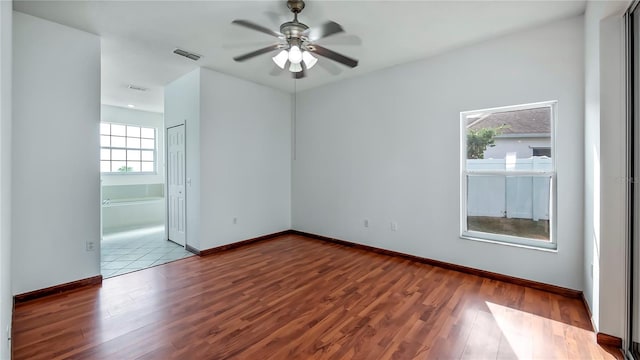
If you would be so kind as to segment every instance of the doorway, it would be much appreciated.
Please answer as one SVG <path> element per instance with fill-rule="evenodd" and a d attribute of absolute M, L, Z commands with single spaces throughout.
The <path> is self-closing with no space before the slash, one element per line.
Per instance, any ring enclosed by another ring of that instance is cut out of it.
<path fill-rule="evenodd" d="M 167 239 L 167 220 L 165 154 L 164 114 L 121 107 L 102 105 L 100 135 L 101 143 L 101 223 L 102 229 L 101 252 L 101 273 L 104 279 L 162 264 L 193 255 L 185 250 L 184 241 L 180 245 Z"/>

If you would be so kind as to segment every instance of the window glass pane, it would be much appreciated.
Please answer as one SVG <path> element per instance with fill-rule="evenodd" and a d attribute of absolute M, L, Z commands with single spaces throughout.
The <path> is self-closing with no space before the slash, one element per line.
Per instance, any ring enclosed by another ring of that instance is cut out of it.
<path fill-rule="evenodd" d="M 126 162 L 124 161 L 112 161 L 112 172 L 127 172 Z"/>
<path fill-rule="evenodd" d="M 122 136 L 126 136 L 126 127 L 125 125 L 111 124 L 111 134 L 113 135 Z"/>
<path fill-rule="evenodd" d="M 100 134 L 103 135 L 110 135 L 110 124 L 108 123 L 101 123 L 100 126 Z"/>
<path fill-rule="evenodd" d="M 101 141 L 100 164 L 101 172 L 105 173 L 132 172 L 155 172 L 155 142 L 156 130 L 153 128 L 143 127 L 132 125 L 114 124 L 106 123 L 100 123 L 100 143 Z"/>
<path fill-rule="evenodd" d="M 113 136 L 111 138 L 111 146 L 114 147 L 119 147 L 123 148 L 127 146 L 126 145 L 125 137 Z"/>
<path fill-rule="evenodd" d="M 136 138 L 128 137 L 127 140 L 127 147 L 130 148 L 140 148 L 140 138 Z"/>
<path fill-rule="evenodd" d="M 468 175 L 467 180 L 467 231 L 473 231 L 519 237 L 545 241 L 550 241 L 550 219 L 551 177 L 545 176 L 498 176 Z"/>
<path fill-rule="evenodd" d="M 142 139 L 141 142 L 141 148 L 146 149 L 154 149 L 155 147 L 155 141 L 150 139 Z"/>
<path fill-rule="evenodd" d="M 139 135 L 143 138 L 147 138 L 154 139 L 155 137 L 155 129 L 151 128 L 141 128 L 141 135 Z"/>
<path fill-rule="evenodd" d="M 142 160 L 145 161 L 153 161 L 154 159 L 154 152 L 152 151 L 142 151 Z"/>
<path fill-rule="evenodd" d="M 140 150 L 127 150 L 127 160 L 129 160 L 134 161 L 132 160 L 139 161 L 140 159 Z"/>
<path fill-rule="evenodd" d="M 112 152 L 112 160 L 126 160 L 126 150 L 117 149 L 113 149 Z"/>
<path fill-rule="evenodd" d="M 100 171 L 103 172 L 110 172 L 110 166 L 111 162 L 109 161 L 101 161 L 100 164 Z"/>
<path fill-rule="evenodd" d="M 504 205 L 505 203 L 505 189 L 504 176 L 478 175 L 467 175 L 467 216 L 480 216 L 503 217 L 505 213 Z"/>
<path fill-rule="evenodd" d="M 127 161 L 127 165 L 128 169 L 127 171 L 132 172 L 140 172 L 140 161 Z"/>
<path fill-rule="evenodd" d="M 127 161 L 128 171 L 129 172 L 140 172 L 140 162 L 138 161 Z"/>
<path fill-rule="evenodd" d="M 538 153 L 534 154 L 534 149 L 539 148 L 549 149 L 548 154 L 551 155 L 551 121 L 552 113 L 550 105 L 536 108 L 493 112 L 476 112 L 466 116 L 466 128 L 467 160 L 486 160 L 468 163 L 469 170 L 518 170 L 516 163 L 523 159 L 529 159 L 540 156 Z M 503 163 L 496 160 L 503 160 Z"/>
<path fill-rule="evenodd" d="M 127 126 L 127 136 L 130 137 L 140 137 L 140 127 L 134 126 Z"/>
<path fill-rule="evenodd" d="M 531 150 L 533 151 L 533 156 L 542 156 L 551 157 L 551 149 L 548 147 L 535 147 Z"/>
<path fill-rule="evenodd" d="M 153 162 L 142 162 L 142 165 L 141 170 L 144 172 L 153 172 L 155 171 Z"/>

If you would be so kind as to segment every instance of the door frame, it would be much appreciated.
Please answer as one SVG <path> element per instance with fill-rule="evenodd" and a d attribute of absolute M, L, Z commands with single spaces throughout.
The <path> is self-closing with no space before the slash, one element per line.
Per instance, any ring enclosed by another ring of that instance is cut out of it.
<path fill-rule="evenodd" d="M 636 220 L 640 212 L 640 203 L 638 199 L 640 188 L 638 188 L 638 171 L 640 171 L 640 137 L 638 133 L 640 122 L 638 105 L 635 99 L 639 95 L 637 90 L 640 86 L 637 82 L 635 63 L 639 60 L 636 55 L 640 49 L 635 49 L 637 41 L 637 36 L 634 32 L 634 27 L 640 26 L 640 24 L 634 24 L 633 16 L 635 11 L 640 11 L 640 0 L 634 0 L 625 12 L 624 17 L 625 83 L 626 151 L 626 214 L 627 228 L 626 226 L 627 249 L 626 270 L 628 283 L 626 298 L 627 303 L 626 310 L 625 333 L 627 340 L 623 339 L 623 351 L 627 357 L 632 359 L 640 355 L 638 345 L 634 340 L 634 333 L 640 331 L 640 324 L 637 320 L 640 307 L 637 296 L 640 290 L 640 259 L 638 255 L 640 240 L 640 225 Z"/>
<path fill-rule="evenodd" d="M 187 227 L 188 211 L 187 203 L 188 201 L 188 185 L 186 181 L 187 177 L 187 121 L 185 118 L 182 123 L 176 124 L 165 128 L 165 139 L 168 139 L 168 135 L 169 129 L 175 128 L 180 126 L 184 126 L 184 145 L 185 160 L 184 164 L 185 168 L 184 179 L 184 195 L 185 207 L 184 211 L 185 217 L 185 243 L 184 248 L 189 251 L 190 251 L 191 246 L 188 245 L 188 225 Z M 166 143 L 165 150 L 165 191 L 166 221 L 165 236 L 167 241 L 171 241 L 169 238 L 169 198 L 168 194 L 169 180 L 168 162 L 169 156 L 169 147 Z"/>

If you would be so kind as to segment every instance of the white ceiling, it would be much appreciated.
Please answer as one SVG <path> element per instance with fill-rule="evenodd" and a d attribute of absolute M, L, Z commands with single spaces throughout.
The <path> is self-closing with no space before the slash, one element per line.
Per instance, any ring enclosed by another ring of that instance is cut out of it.
<path fill-rule="evenodd" d="M 281 22 L 292 19 L 284 0 L 243 1 L 29 1 L 13 1 L 15 10 L 100 35 L 102 39 L 102 103 L 119 106 L 135 105 L 137 109 L 163 112 L 163 86 L 199 66 L 205 67 L 289 92 L 303 90 L 388 67 L 421 59 L 455 48 L 547 22 L 584 13 L 585 1 L 360 1 L 334 1 L 308 0 L 299 20 L 312 27 L 329 20 L 342 24 L 347 33 L 320 40 L 319 44 L 360 60 L 358 68 L 349 69 L 323 58 L 324 66 L 310 70 L 307 78 L 295 81 L 285 74 L 278 76 L 268 75 L 274 67 L 268 54 L 240 63 L 232 61 L 232 57 L 272 44 L 276 38 L 231 24 L 233 19 L 245 19 L 277 30 Z M 181 48 L 204 56 L 197 62 L 172 54 L 174 48 Z M 354 34 L 361 38 L 361 45 L 346 45 Z M 149 88 L 145 93 L 126 88 L 130 84 Z M 337 76 L 326 69 L 329 64 L 342 70 Z"/>

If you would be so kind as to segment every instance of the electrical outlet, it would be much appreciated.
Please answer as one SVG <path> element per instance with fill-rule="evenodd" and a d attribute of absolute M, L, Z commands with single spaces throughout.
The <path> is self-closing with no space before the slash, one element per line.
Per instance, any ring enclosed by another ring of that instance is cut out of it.
<path fill-rule="evenodd" d="M 95 249 L 95 243 L 92 241 L 87 241 L 86 244 L 86 251 L 94 251 Z"/>
<path fill-rule="evenodd" d="M 396 221 L 392 221 L 391 224 L 391 231 L 397 231 L 398 229 L 398 223 Z"/>
<path fill-rule="evenodd" d="M 367 228 L 369 227 L 369 221 L 368 219 L 364 219 L 364 227 Z"/>
<path fill-rule="evenodd" d="M 233 224 L 237 224 L 238 220 L 237 217 L 234 217 L 233 220 Z"/>

